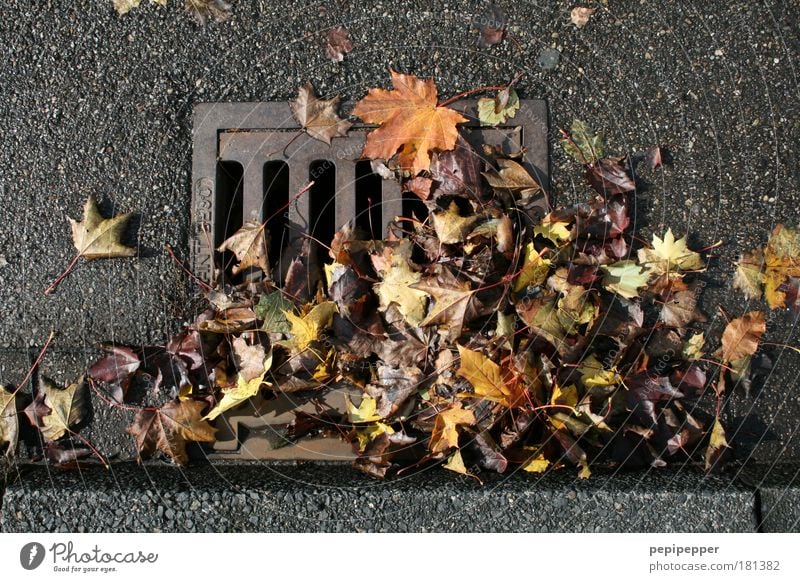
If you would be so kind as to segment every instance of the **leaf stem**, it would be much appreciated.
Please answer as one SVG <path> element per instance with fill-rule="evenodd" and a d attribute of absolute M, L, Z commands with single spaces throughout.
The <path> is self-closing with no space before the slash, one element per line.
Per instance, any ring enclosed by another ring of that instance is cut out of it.
<path fill-rule="evenodd" d="M 72 270 L 82 255 L 78 253 L 64 271 L 52 282 L 50 286 L 45 289 L 44 294 L 48 295 L 53 292 L 60 283 Z"/>
<path fill-rule="evenodd" d="M 107 469 L 111 468 L 110 467 L 108 462 L 103 456 L 94 446 L 90 441 L 78 433 L 72 430 L 67 427 L 66 429 L 69 434 L 77 438 L 83 442 L 87 446 L 103 465 Z"/>
<path fill-rule="evenodd" d="M 202 288 L 207 291 L 211 291 L 212 287 L 200 279 L 190 270 L 186 267 L 185 263 L 178 258 L 170 244 L 166 243 L 164 246 L 165 249 L 176 264 L 194 281 Z"/>
<path fill-rule="evenodd" d="M 506 85 L 485 86 L 472 89 L 457 94 L 448 99 L 437 104 L 437 107 L 444 107 L 475 93 L 491 91 L 500 91 L 505 90 L 511 87 L 526 73 L 520 72 Z"/>
<path fill-rule="evenodd" d="M 29 379 L 39 364 L 52 341 L 56 335 L 56 331 L 51 331 L 49 336 L 37 357 L 22 380 L 12 394 L 12 396 L 17 394 Z"/>

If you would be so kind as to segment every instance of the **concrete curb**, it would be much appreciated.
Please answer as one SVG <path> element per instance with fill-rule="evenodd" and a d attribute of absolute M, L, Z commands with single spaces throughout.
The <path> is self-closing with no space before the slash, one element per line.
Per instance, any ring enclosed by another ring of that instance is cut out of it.
<path fill-rule="evenodd" d="M 162 465 L 140 466 L 133 464 L 114 464 L 111 470 L 85 469 L 78 472 L 53 472 L 42 466 L 22 466 L 5 492 L 0 523 L 4 532 L 349 532 L 358 531 L 403 532 L 748 532 L 757 530 L 756 489 L 741 482 L 688 469 L 594 475 L 588 481 L 577 481 L 572 471 L 554 471 L 542 477 L 520 473 L 510 476 L 490 476 L 483 486 L 437 468 L 413 476 L 380 482 L 340 465 L 209 465 L 183 470 Z"/>

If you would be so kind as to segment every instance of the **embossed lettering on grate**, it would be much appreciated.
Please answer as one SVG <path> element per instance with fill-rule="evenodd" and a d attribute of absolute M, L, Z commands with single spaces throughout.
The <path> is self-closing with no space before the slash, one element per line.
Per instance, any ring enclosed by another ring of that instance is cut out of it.
<path fill-rule="evenodd" d="M 299 132 L 287 103 L 265 102 L 257 103 L 207 103 L 194 106 L 191 224 L 190 242 L 193 271 L 208 283 L 213 278 L 214 249 L 249 220 L 266 221 L 270 236 L 270 260 L 277 278 L 296 254 L 307 235 L 328 244 L 336 231 L 350 221 L 374 238 L 384 238 L 388 224 L 398 216 L 418 217 L 425 207 L 413 194 L 402 193 L 396 180 L 384 180 L 371 172 L 370 161 L 359 158 L 370 126 L 355 123 L 346 137 L 335 137 L 330 146 Z M 335 437 L 305 438 L 296 443 L 287 437 L 287 427 L 298 411 L 316 415 L 325 410 L 344 410 L 344 390 L 332 388 L 312 400 L 288 393 L 269 400 L 258 397 L 219 418 L 213 457 L 239 459 L 350 460 L 355 456 L 350 445 Z M 547 190 L 549 176 L 546 102 L 539 100 L 522 100 L 519 113 L 504 126 L 484 129 L 478 125 L 474 100 L 464 100 L 452 106 L 472 121 L 460 126 L 463 137 L 474 146 L 489 144 L 501 147 L 507 154 L 525 148 L 524 164 Z M 288 204 L 290 199 L 312 179 L 315 183 L 309 192 Z"/>

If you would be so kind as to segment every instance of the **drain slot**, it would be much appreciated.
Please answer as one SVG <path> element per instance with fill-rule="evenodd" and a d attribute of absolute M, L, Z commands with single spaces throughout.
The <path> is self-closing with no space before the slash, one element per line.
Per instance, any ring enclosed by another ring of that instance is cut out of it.
<path fill-rule="evenodd" d="M 355 208 L 355 227 L 362 232 L 366 238 L 375 240 L 382 239 L 384 235 L 382 220 L 382 206 L 383 200 L 382 185 L 383 179 L 377 174 L 373 172 L 369 161 L 357 161 L 355 168 L 356 175 L 355 192 L 356 203 Z"/>
<path fill-rule="evenodd" d="M 287 243 L 289 188 L 290 180 L 289 165 L 282 161 L 273 160 L 267 162 L 264 166 L 264 192 L 261 219 L 267 221 L 266 228 L 270 235 L 269 254 L 269 261 L 276 272 L 281 272 L 280 265 L 281 252 Z"/>
<path fill-rule="evenodd" d="M 309 180 L 314 182 L 309 192 L 310 203 L 308 221 L 310 228 L 310 234 L 312 238 L 312 246 L 320 263 L 330 263 L 332 260 L 325 245 L 330 245 L 336 229 L 336 166 L 331 160 L 314 160 L 309 165 Z"/>

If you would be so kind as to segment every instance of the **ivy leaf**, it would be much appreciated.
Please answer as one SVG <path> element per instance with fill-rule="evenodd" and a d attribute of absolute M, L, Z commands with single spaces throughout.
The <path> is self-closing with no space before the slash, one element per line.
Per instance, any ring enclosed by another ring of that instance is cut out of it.
<path fill-rule="evenodd" d="M 754 311 L 746 314 L 729 322 L 722 335 L 722 341 L 721 354 L 723 362 L 734 362 L 754 355 L 757 350 L 761 337 L 766 332 L 766 324 L 763 313 L 759 311 Z"/>
<path fill-rule="evenodd" d="M 464 409 L 458 403 L 452 407 L 439 413 L 436 417 L 429 444 L 430 451 L 435 454 L 446 452 L 451 449 L 458 447 L 458 427 L 462 425 L 471 426 L 475 423 L 475 416 L 472 410 Z"/>
<path fill-rule="evenodd" d="M 586 123 L 580 120 L 574 119 L 571 125 L 569 136 L 570 139 L 565 138 L 560 141 L 561 145 L 565 152 L 582 164 L 593 164 L 599 161 L 604 156 L 604 149 L 602 139 L 598 134 L 593 133 Z"/>
<path fill-rule="evenodd" d="M 638 296 L 638 289 L 647 285 L 651 275 L 650 271 L 645 269 L 634 261 L 630 260 L 626 260 L 607 265 L 601 267 L 605 272 L 603 279 L 603 286 L 607 289 L 614 292 L 627 299 L 631 299 Z"/>
<path fill-rule="evenodd" d="M 353 50 L 354 46 L 351 40 L 349 31 L 343 25 L 336 25 L 328 30 L 325 49 L 325 53 L 328 58 L 335 62 L 339 62 L 343 61 L 345 55 Z"/>
<path fill-rule="evenodd" d="M 42 376 L 39 381 L 39 394 L 44 394 L 43 405 L 50 410 L 50 413 L 39 416 L 37 423 L 46 441 L 54 441 L 71 432 L 73 428 L 87 420 L 90 413 L 90 398 L 87 385 L 82 377 L 62 390 L 49 378 Z"/>
<path fill-rule="evenodd" d="M 4 454 L 8 457 L 12 457 L 15 455 L 19 432 L 17 403 L 16 402 L 16 394 L 6 389 L 5 386 L 0 385 L 0 451 L 5 448 Z"/>
<path fill-rule="evenodd" d="M 171 401 L 159 408 L 146 408 L 137 412 L 131 425 L 127 430 L 135 439 L 140 459 L 146 459 L 153 455 L 159 449 L 179 465 L 186 465 L 188 461 L 186 450 L 186 441 L 207 442 L 214 442 L 216 429 L 200 416 L 206 403 L 192 400 Z"/>
<path fill-rule="evenodd" d="M 223 0 L 185 0 L 185 11 L 189 14 L 201 25 L 205 25 L 209 17 L 220 23 L 230 17 L 232 8 L 230 4 Z"/>
<path fill-rule="evenodd" d="M 337 96 L 329 100 L 322 100 L 317 98 L 313 87 L 309 82 L 299 89 L 298 97 L 290 105 L 294 117 L 305 131 L 313 138 L 330 145 L 332 138 L 339 136 L 346 136 L 348 131 L 352 124 L 348 121 L 340 118 L 337 112 L 340 98 Z"/>
<path fill-rule="evenodd" d="M 663 238 L 653 235 L 652 242 L 652 249 L 643 248 L 638 251 L 638 261 L 656 274 L 665 274 L 678 273 L 689 270 L 699 270 L 703 268 L 702 257 L 697 253 L 687 248 L 687 236 L 676 240 L 671 230 L 669 228 Z"/>
<path fill-rule="evenodd" d="M 456 111 L 437 105 L 437 91 L 433 80 L 422 81 L 415 76 L 398 73 L 392 70 L 391 75 L 394 89 L 390 90 L 376 88 L 370 89 L 369 94 L 357 103 L 352 113 L 368 123 L 381 124 L 378 128 L 368 133 L 362 156 L 372 159 L 391 159 L 398 153 L 397 161 L 399 166 L 415 175 L 430 168 L 430 152 L 434 150 L 445 151 L 454 149 L 458 133 L 455 125 L 469 121 Z"/>
<path fill-rule="evenodd" d="M 502 90 L 493 98 L 484 97 L 479 99 L 477 105 L 478 117 L 482 125 L 487 126 L 496 126 L 506 122 L 509 119 L 514 117 L 520 106 L 519 98 L 513 87 L 508 87 Z"/>

